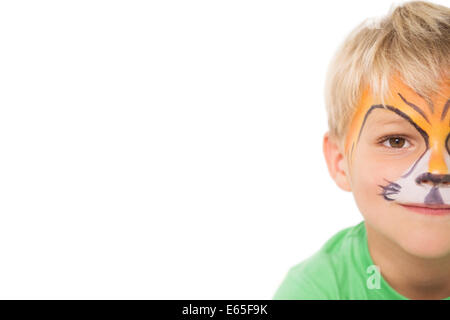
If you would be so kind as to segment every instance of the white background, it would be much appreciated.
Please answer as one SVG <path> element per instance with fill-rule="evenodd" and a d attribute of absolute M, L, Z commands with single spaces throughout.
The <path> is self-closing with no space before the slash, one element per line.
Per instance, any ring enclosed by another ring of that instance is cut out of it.
<path fill-rule="evenodd" d="M 326 68 L 337 47 L 348 33 L 365 18 L 381 16 L 389 11 L 392 1 L 79 1 L 6 1 L 0 3 L 0 298 L 115 299 L 271 299 L 289 269 L 315 252 L 335 233 L 362 220 L 351 193 L 340 190 L 329 176 L 322 151 L 322 139 L 327 127 L 323 93 Z M 435 2 L 448 5 L 448 0 Z"/>

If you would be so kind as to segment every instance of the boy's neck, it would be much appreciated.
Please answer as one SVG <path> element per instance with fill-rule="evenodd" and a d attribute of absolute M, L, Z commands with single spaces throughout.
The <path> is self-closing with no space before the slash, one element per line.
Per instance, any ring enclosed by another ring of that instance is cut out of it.
<path fill-rule="evenodd" d="M 440 259 L 428 259 L 415 256 L 408 253 L 395 243 L 372 228 L 366 221 L 365 223 L 370 254 L 375 265 L 379 266 L 383 278 L 396 291 L 407 298 L 412 299 L 443 299 L 450 296 L 450 256 Z"/>

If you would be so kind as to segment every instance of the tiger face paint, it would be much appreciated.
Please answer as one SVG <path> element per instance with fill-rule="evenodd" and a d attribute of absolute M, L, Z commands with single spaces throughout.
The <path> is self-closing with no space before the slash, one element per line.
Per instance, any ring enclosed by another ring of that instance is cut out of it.
<path fill-rule="evenodd" d="M 431 98 L 431 102 L 428 102 L 397 78 L 392 81 L 390 86 L 391 94 L 382 106 L 379 100 L 372 97 L 368 90 L 364 92 L 359 106 L 351 122 L 345 142 L 345 152 L 351 165 L 355 152 L 359 145 L 362 134 L 373 135 L 365 140 L 374 142 L 376 131 L 391 133 L 391 140 L 386 140 L 384 145 L 379 144 L 375 148 L 375 142 L 371 146 L 377 153 L 371 153 L 384 161 L 384 166 L 397 166 L 401 162 L 404 170 L 393 178 L 382 177 L 383 182 L 379 182 L 379 195 L 386 201 L 409 205 L 450 205 L 450 87 L 448 81 L 444 81 L 440 88 L 440 94 Z M 403 134 L 399 127 L 409 130 L 408 137 L 402 136 L 397 134 Z M 375 113 L 379 119 L 378 123 L 371 121 Z M 412 135 L 415 143 L 410 143 L 407 139 Z M 395 143 L 400 141 L 400 148 L 396 148 Z M 404 141 L 408 141 L 405 148 Z"/>

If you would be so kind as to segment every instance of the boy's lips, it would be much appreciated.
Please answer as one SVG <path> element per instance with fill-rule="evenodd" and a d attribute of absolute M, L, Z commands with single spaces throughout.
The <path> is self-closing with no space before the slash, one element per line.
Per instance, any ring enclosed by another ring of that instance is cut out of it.
<path fill-rule="evenodd" d="M 412 203 L 400 203 L 400 205 L 408 209 L 417 213 L 429 215 L 441 216 L 446 215 L 450 215 L 450 205 L 438 204 L 434 204 Z"/>

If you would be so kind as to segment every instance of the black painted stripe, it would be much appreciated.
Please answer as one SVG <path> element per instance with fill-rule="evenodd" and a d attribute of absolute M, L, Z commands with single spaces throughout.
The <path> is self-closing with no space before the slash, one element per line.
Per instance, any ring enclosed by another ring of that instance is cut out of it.
<path fill-rule="evenodd" d="M 441 122 L 444 119 L 447 113 L 450 106 L 450 99 L 448 100 L 447 101 L 443 109 L 443 111 L 441 115 Z"/>
<path fill-rule="evenodd" d="M 421 108 L 420 108 L 414 104 L 408 101 L 399 93 L 398 94 L 400 97 L 405 103 L 406 104 L 411 107 L 417 112 L 429 123 L 430 123 L 426 115 Z"/>

